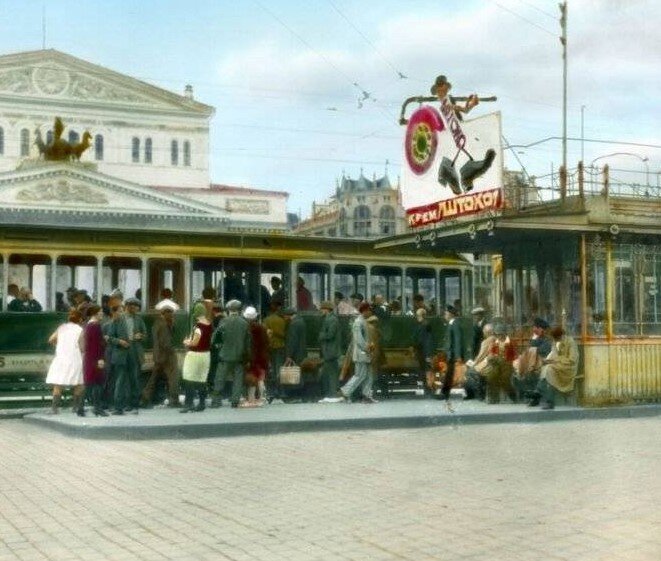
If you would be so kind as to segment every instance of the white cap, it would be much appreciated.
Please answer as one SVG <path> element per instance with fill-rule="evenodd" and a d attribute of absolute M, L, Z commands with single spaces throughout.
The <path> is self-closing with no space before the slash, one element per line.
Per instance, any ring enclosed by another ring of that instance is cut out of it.
<path fill-rule="evenodd" d="M 258 313 L 256 309 L 252 306 L 248 306 L 244 311 L 243 313 L 243 317 L 247 320 L 253 320 L 257 319 L 258 315 Z"/>

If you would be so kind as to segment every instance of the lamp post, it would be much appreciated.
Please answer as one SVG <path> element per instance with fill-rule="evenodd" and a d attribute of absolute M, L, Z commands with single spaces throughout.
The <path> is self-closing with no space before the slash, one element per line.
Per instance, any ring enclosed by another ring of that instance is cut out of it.
<path fill-rule="evenodd" d="M 614 156 L 631 156 L 637 158 L 645 164 L 646 172 L 646 186 L 649 190 L 649 169 L 648 158 L 635 153 L 629 152 L 616 152 L 600 156 L 592 160 L 589 167 L 593 167 L 595 162 L 601 159 Z"/>

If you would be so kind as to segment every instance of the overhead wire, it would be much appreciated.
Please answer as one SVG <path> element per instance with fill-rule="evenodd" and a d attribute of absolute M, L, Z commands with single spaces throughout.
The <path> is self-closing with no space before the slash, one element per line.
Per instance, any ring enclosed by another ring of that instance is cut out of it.
<path fill-rule="evenodd" d="M 524 16 L 494 0 L 492 0 L 492 3 L 507 12 L 524 21 L 534 27 L 556 38 L 558 35 L 554 33 Z"/>
<path fill-rule="evenodd" d="M 354 24 L 352 20 L 345 15 L 332 0 L 326 0 L 330 5 L 352 28 L 374 51 L 397 75 L 401 79 L 406 79 L 409 77 L 405 75 L 397 68 L 383 55 L 363 32 Z"/>

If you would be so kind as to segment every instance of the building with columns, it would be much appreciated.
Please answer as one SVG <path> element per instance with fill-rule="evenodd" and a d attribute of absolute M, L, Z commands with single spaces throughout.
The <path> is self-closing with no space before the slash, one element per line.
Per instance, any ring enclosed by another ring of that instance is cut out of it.
<path fill-rule="evenodd" d="M 226 227 L 281 231 L 288 230 L 286 207 L 288 193 L 212 184 L 209 172 L 209 128 L 215 109 L 194 99 L 193 86 L 184 84 L 180 95 L 52 49 L 0 56 L 0 174 L 11 174 L 20 168 L 37 170 L 43 162 L 39 146 L 52 141 L 54 117 L 60 117 L 65 126 L 62 138 L 72 144 L 81 143 L 89 131 L 89 148 L 81 154 L 79 168 L 102 182 L 120 181 L 140 189 L 152 188 L 156 197 L 171 196 L 182 197 L 205 205 L 209 212 L 223 218 Z"/>

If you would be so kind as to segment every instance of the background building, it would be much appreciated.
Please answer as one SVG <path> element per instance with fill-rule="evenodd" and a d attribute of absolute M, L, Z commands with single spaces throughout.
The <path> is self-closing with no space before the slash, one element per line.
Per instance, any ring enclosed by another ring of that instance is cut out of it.
<path fill-rule="evenodd" d="M 398 182 L 397 186 L 393 187 L 387 174 L 379 179 L 368 180 L 361 171 L 360 177 L 354 180 L 343 175 L 337 183 L 335 194 L 325 203 L 313 203 L 311 217 L 301 222 L 296 229 L 296 233 L 328 237 L 347 237 L 368 238 L 387 237 L 403 233 L 407 228 L 405 213 L 401 203 L 401 195 Z"/>

